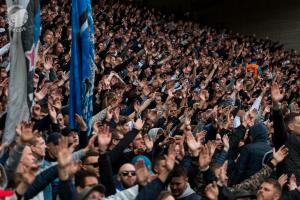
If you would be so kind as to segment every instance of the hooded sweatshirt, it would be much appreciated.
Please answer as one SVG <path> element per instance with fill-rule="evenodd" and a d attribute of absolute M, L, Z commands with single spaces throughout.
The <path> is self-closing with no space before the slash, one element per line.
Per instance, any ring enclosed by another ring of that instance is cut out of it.
<path fill-rule="evenodd" d="M 264 157 L 265 154 L 272 149 L 268 141 L 268 128 L 262 123 L 258 123 L 250 128 L 250 134 L 252 139 L 252 143 L 249 144 L 242 148 L 240 155 L 236 164 L 235 170 L 232 174 L 231 180 L 232 180 L 231 184 L 237 184 L 253 175 L 257 172 L 262 168 L 262 161 Z"/>
<path fill-rule="evenodd" d="M 202 199 L 200 195 L 199 197 L 199 195 L 195 193 L 195 191 L 191 188 L 189 183 L 187 183 L 187 187 L 183 193 L 178 197 L 177 196 L 176 200 L 200 200 Z M 170 192 L 170 187 L 168 189 Z"/>

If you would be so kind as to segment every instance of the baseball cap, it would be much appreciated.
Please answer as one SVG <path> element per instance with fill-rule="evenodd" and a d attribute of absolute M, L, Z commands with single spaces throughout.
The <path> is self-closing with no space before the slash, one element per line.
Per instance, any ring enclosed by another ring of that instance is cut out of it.
<path fill-rule="evenodd" d="M 106 190 L 104 185 L 100 184 L 96 184 L 98 185 L 95 185 L 91 187 L 88 187 L 90 186 L 84 188 L 79 194 L 79 200 L 84 200 L 91 192 L 96 191 L 101 192 L 99 193 L 105 194 L 105 190 Z"/>
<path fill-rule="evenodd" d="M 71 128 L 69 126 L 65 127 L 65 128 L 61 130 L 61 134 L 64 136 L 68 136 L 70 132 L 75 131 L 73 132 L 77 132 L 77 129 Z"/>

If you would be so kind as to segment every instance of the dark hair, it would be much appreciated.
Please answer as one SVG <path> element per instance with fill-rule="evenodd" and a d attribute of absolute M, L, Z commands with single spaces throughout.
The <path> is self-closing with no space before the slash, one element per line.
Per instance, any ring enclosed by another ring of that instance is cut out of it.
<path fill-rule="evenodd" d="M 160 161 L 165 159 L 164 155 L 160 154 L 156 156 L 153 158 L 153 163 L 155 173 L 156 172 L 158 171 L 155 171 L 155 166 L 159 166 L 158 165 Z"/>
<path fill-rule="evenodd" d="M 123 134 L 121 132 L 116 129 L 114 129 L 111 131 L 112 135 L 112 139 L 118 139 L 120 134 Z"/>
<path fill-rule="evenodd" d="M 185 169 L 186 168 L 181 167 L 183 166 L 178 165 L 177 164 L 174 168 L 172 175 L 172 177 L 180 177 L 184 176 L 182 177 L 187 177 L 187 173 Z"/>
<path fill-rule="evenodd" d="M 119 121 L 118 126 L 122 126 L 127 123 L 128 123 L 127 119 L 126 118 L 122 118 L 122 116 Z"/>
<path fill-rule="evenodd" d="M 296 117 L 300 116 L 300 114 L 298 113 L 292 112 L 288 114 L 287 114 L 284 119 L 285 123 L 287 129 L 289 130 L 288 125 L 294 121 Z"/>
<path fill-rule="evenodd" d="M 75 186 L 80 186 L 78 187 L 84 188 L 85 186 L 85 178 L 88 177 L 93 177 L 97 178 L 97 175 L 95 173 L 87 171 L 82 170 L 78 172 L 77 172 L 75 176 Z"/>
<path fill-rule="evenodd" d="M 281 196 L 282 190 L 282 188 L 280 184 L 277 180 L 270 178 L 266 178 L 268 179 L 265 179 L 263 183 L 268 183 L 272 185 L 276 191 L 277 193 L 278 191 L 279 196 Z"/>

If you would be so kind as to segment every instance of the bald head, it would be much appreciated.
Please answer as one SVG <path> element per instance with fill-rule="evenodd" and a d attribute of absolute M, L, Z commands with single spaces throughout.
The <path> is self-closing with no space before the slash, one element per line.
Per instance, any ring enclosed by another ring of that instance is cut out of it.
<path fill-rule="evenodd" d="M 124 171 L 135 171 L 135 166 L 133 164 L 129 163 L 126 163 L 124 164 L 120 167 L 119 172 L 120 173 Z"/>
<path fill-rule="evenodd" d="M 121 183 L 124 188 L 128 188 L 131 187 L 136 184 L 136 175 L 135 166 L 130 163 L 125 163 L 127 164 L 124 164 L 120 167 L 118 175 L 118 179 Z"/>

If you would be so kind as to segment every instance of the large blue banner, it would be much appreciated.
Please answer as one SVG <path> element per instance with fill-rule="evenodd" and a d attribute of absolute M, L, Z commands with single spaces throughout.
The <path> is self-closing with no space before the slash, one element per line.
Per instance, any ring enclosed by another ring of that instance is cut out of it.
<path fill-rule="evenodd" d="M 72 28 L 72 42 L 71 57 L 70 80 L 69 114 L 69 123 L 70 127 L 76 127 L 75 120 L 75 114 L 78 114 L 83 117 L 88 126 L 88 133 L 90 132 L 92 120 L 93 97 L 94 75 L 94 31 L 92 13 L 91 4 L 90 0 L 72 0 L 72 14 L 71 18 Z"/>

